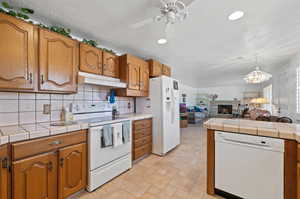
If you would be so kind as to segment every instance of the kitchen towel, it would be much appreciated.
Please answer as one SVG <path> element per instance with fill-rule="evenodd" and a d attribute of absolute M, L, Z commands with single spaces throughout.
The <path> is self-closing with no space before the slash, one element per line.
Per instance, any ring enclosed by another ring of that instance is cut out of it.
<path fill-rule="evenodd" d="M 113 146 L 116 147 L 117 147 L 123 144 L 122 133 L 122 123 L 117 123 L 112 125 L 113 129 Z"/>
<path fill-rule="evenodd" d="M 103 143 L 101 144 L 103 144 L 102 147 L 106 147 L 111 146 L 113 145 L 113 141 L 112 136 L 113 138 L 112 131 L 112 126 L 110 125 L 104 125 L 102 131 L 102 136 L 103 140 L 102 138 Z"/>
<path fill-rule="evenodd" d="M 130 122 L 124 122 L 122 123 L 123 133 L 123 142 L 126 143 L 130 141 Z"/>

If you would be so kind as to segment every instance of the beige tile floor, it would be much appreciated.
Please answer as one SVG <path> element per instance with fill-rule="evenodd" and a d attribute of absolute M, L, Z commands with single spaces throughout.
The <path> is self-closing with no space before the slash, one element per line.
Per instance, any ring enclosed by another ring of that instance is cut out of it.
<path fill-rule="evenodd" d="M 212 197 L 206 194 L 206 131 L 199 125 L 197 126 L 192 126 L 181 131 L 181 145 L 164 157 L 152 155 L 145 159 L 134 165 L 132 169 L 111 181 L 98 189 L 92 193 L 83 193 L 76 198 L 85 199 L 214 199 L 220 197 Z"/>

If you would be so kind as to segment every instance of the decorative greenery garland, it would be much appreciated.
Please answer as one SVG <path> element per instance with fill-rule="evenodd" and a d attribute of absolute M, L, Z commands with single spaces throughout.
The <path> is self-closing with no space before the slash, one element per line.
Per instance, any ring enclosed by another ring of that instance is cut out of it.
<path fill-rule="evenodd" d="M 31 18 L 27 15 L 30 15 L 34 14 L 34 10 L 29 8 L 15 8 L 8 3 L 4 1 L 2 4 L 3 8 L 0 7 L 0 13 L 5 13 L 14 17 L 16 17 L 24 20 L 28 22 L 33 24 L 33 21 L 29 20 Z M 58 26 L 50 26 L 50 27 L 41 23 L 40 23 L 36 25 L 40 26 L 39 27 L 50 30 L 57 33 L 61 34 L 67 37 L 72 38 L 70 34 L 71 32 L 72 31 L 68 28 L 66 28 Z M 83 39 L 81 42 L 92 46 L 100 49 L 107 52 L 114 54 L 117 54 L 112 50 L 110 50 L 105 48 L 101 48 L 97 47 L 97 42 L 93 40 Z"/>

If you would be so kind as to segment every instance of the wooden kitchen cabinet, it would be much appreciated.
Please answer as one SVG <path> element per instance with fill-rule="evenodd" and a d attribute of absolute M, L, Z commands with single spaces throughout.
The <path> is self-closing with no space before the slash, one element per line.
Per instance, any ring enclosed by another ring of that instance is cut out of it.
<path fill-rule="evenodd" d="M 54 152 L 44 154 L 40 155 L 14 162 L 13 165 L 13 199 L 57 199 L 57 156 Z"/>
<path fill-rule="evenodd" d="M 118 56 L 104 51 L 103 54 L 103 75 L 115 78 L 119 78 L 119 58 Z"/>
<path fill-rule="evenodd" d="M 6 199 L 10 198 L 10 192 L 9 194 L 10 188 L 10 177 L 9 160 L 10 162 L 9 154 L 8 145 L 2 145 L 4 146 L 0 146 L 0 199 Z"/>
<path fill-rule="evenodd" d="M 35 75 L 37 63 L 37 54 L 35 50 L 36 48 L 38 39 L 37 34 L 37 28 L 33 25 L 5 14 L 0 13 L 0 66 L 0 90 L 13 90 L 33 91 L 35 88 Z"/>
<path fill-rule="evenodd" d="M 77 76 L 79 60 L 79 42 L 54 32 L 48 31 L 50 30 L 40 29 L 39 34 L 39 89 L 42 91 L 50 91 L 68 93 L 72 93 L 77 91 Z"/>
<path fill-rule="evenodd" d="M 101 75 L 102 73 L 102 67 L 103 63 L 102 60 L 103 56 L 102 55 L 102 50 L 99 49 L 94 47 L 87 44 L 81 43 L 80 46 L 80 71 L 94 74 Z"/>
<path fill-rule="evenodd" d="M 133 127 L 132 125 L 133 132 L 133 136 L 132 153 L 133 151 L 132 157 L 133 161 L 135 161 L 147 156 L 148 154 L 149 156 L 152 152 L 152 119 L 145 119 L 143 120 L 138 120 L 133 122 Z"/>
<path fill-rule="evenodd" d="M 149 67 L 148 62 L 145 61 L 137 57 L 127 54 L 120 57 L 120 77 L 121 81 L 127 83 L 127 88 L 125 89 L 118 89 L 116 93 L 120 96 L 148 96 L 149 88 Z"/>
<path fill-rule="evenodd" d="M 162 71 L 163 65 L 159 62 L 155 60 L 151 59 L 146 61 L 149 63 L 149 76 L 152 77 L 158 77 L 162 75 Z"/>
<path fill-rule="evenodd" d="M 87 161 L 86 152 L 86 145 L 84 142 L 83 144 L 75 145 L 61 149 L 59 151 L 59 199 L 62 199 L 67 197 L 74 193 L 78 192 L 86 186 Z"/>
<path fill-rule="evenodd" d="M 140 66 L 140 90 L 144 92 L 148 92 L 149 90 L 149 68 L 147 63 L 146 62 L 142 62 Z"/>
<path fill-rule="evenodd" d="M 297 168 L 297 199 L 300 199 L 300 164 L 298 161 Z"/>
<path fill-rule="evenodd" d="M 171 67 L 168 66 L 163 64 L 162 71 L 162 75 L 169 76 L 171 76 Z"/>
<path fill-rule="evenodd" d="M 86 146 L 87 136 L 87 131 L 77 131 L 75 132 L 20 142 L 12 143 L 12 160 L 14 160 L 12 164 L 12 187 L 13 199 L 39 199 L 43 198 L 52 199 L 63 199 L 81 190 L 86 186 L 87 166 Z"/>

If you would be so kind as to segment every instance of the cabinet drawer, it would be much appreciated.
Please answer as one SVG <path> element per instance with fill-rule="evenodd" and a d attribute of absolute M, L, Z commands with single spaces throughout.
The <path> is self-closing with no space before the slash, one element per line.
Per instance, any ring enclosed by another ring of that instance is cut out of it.
<path fill-rule="evenodd" d="M 152 128 L 145 128 L 147 129 L 142 129 L 133 131 L 133 139 L 135 140 L 146 137 L 147 136 L 153 135 L 152 134 Z"/>
<path fill-rule="evenodd" d="M 86 137 L 86 131 L 76 131 L 78 132 L 74 132 L 56 136 L 54 136 L 32 140 L 16 143 L 12 144 L 12 159 L 15 160 L 31 156 L 56 149 L 67 146 L 84 142 L 86 142 L 87 138 Z"/>
<path fill-rule="evenodd" d="M 133 146 L 135 148 L 140 147 L 145 145 L 147 144 L 151 144 L 152 140 L 152 136 L 146 136 L 146 137 L 135 140 L 134 139 Z"/>
<path fill-rule="evenodd" d="M 297 151 L 297 155 L 299 163 L 300 161 L 300 144 L 298 144 Z"/>
<path fill-rule="evenodd" d="M 147 119 L 143 120 L 139 120 L 134 122 L 133 125 L 133 130 L 137 130 L 141 129 L 150 128 L 152 125 L 152 119 Z"/>
<path fill-rule="evenodd" d="M 134 157 L 133 156 L 134 160 L 135 160 L 147 154 L 150 154 L 152 150 L 152 146 L 151 144 L 147 144 L 147 145 L 134 149 L 133 153 Z"/>

